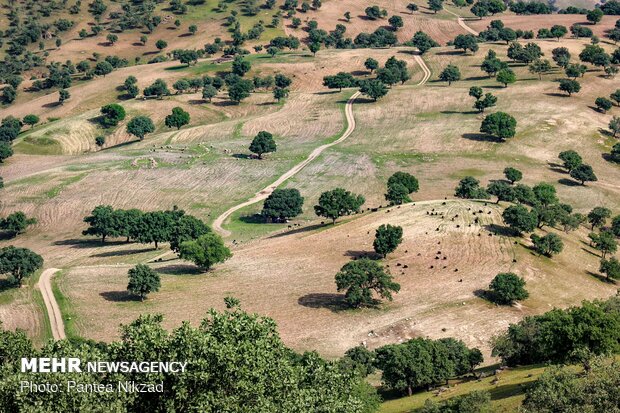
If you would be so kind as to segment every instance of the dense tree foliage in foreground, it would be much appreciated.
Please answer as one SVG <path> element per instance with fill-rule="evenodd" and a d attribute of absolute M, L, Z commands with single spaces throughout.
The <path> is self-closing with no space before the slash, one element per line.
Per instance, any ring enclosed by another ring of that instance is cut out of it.
<path fill-rule="evenodd" d="M 493 354 L 500 357 L 508 365 L 522 365 L 549 362 L 554 363 L 561 363 L 579 360 L 583 351 L 596 355 L 616 353 L 620 352 L 620 295 L 604 301 L 583 302 L 581 307 L 572 307 L 565 310 L 555 309 L 541 315 L 527 317 L 516 324 L 511 324 L 506 332 L 494 338 Z"/>
<path fill-rule="evenodd" d="M 603 358 L 596 358 L 585 363 L 585 371 L 581 372 L 574 368 L 568 367 L 553 367 L 547 370 L 527 391 L 523 406 L 526 413 L 566 412 L 584 412 L 607 413 L 618 411 L 620 404 L 620 365 L 617 361 Z"/>
<path fill-rule="evenodd" d="M 0 331 L 0 404 L 5 412 L 156 412 L 187 411 L 239 413 L 244 412 L 302 413 L 311 412 L 336 413 L 369 413 L 377 410 L 378 400 L 375 390 L 365 382 L 357 372 L 343 367 L 338 363 L 325 361 L 316 353 L 297 354 L 282 343 L 273 320 L 243 312 L 236 307 L 224 312 L 210 311 L 197 329 L 185 322 L 171 333 L 163 329 L 161 315 L 142 316 L 131 324 L 122 327 L 121 341 L 111 343 L 96 343 L 92 341 L 67 341 L 50 342 L 38 351 L 23 332 Z M 79 357 L 83 363 L 90 361 L 188 361 L 186 373 L 172 374 L 110 373 L 105 375 L 96 373 L 20 373 L 20 357 Z M 163 383 L 163 393 L 89 392 L 20 392 L 20 380 L 57 384 L 64 389 L 68 380 L 74 380 L 79 383 L 99 383 L 116 385 L 117 381 L 134 380 L 141 383 Z"/>

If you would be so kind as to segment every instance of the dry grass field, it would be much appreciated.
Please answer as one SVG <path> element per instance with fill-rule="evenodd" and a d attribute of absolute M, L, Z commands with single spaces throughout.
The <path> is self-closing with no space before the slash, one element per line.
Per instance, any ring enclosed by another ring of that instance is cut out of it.
<path fill-rule="evenodd" d="M 369 3 L 352 0 L 333 1 L 325 1 L 323 6 L 317 11 L 312 10 L 297 16 L 304 22 L 315 19 L 318 23 L 320 28 L 327 30 L 333 30 L 337 24 L 343 24 L 347 28 L 346 35 L 352 38 L 362 32 L 370 33 L 380 27 L 390 27 L 387 18 L 383 19 L 371 20 L 366 17 L 364 10 L 370 5 L 376 5 L 386 10 L 389 16 L 396 15 L 402 17 L 404 26 L 396 33 L 399 41 L 409 41 L 417 31 L 424 31 L 437 41 L 444 44 L 459 34 L 466 34 L 465 30 L 459 26 L 454 17 L 445 11 L 441 11 L 436 14 L 429 10 L 426 1 L 418 0 L 412 2 L 419 6 L 419 11 L 412 14 L 405 8 L 412 1 L 399 0 L 379 0 Z M 305 34 L 301 27 L 297 29 L 292 28 L 289 23 L 285 28 L 286 33 L 304 38 Z M 347 23 L 344 14 L 348 10 L 351 14 L 351 21 Z"/>
<path fill-rule="evenodd" d="M 525 315 L 545 311 L 554 306 L 565 306 L 586 298 L 605 297 L 614 293 L 615 286 L 599 281 L 586 272 L 597 270 L 598 260 L 580 240 L 585 234 L 562 235 L 567 249 L 553 261 L 531 253 L 527 240 L 498 235 L 501 208 L 491 204 L 449 200 L 445 203 L 438 201 L 423 202 L 385 209 L 346 220 L 334 226 L 312 227 L 276 235 L 235 248 L 233 258 L 209 273 L 197 273 L 193 266 L 178 260 L 168 260 L 152 265 L 162 276 L 162 289 L 143 303 L 131 300 L 125 291 L 127 265 L 121 264 L 90 267 L 75 267 L 65 272 L 58 281 L 60 290 L 71 304 L 72 330 L 89 338 L 110 340 L 118 334 L 117 324 L 128 322 L 141 313 L 162 312 L 165 316 L 165 324 L 171 327 L 186 319 L 198 322 L 210 307 L 222 308 L 224 296 L 232 295 L 240 299 L 245 309 L 273 317 L 285 342 L 298 350 L 315 349 L 328 356 L 339 356 L 348 348 L 365 341 L 371 348 L 421 335 L 435 338 L 453 336 L 484 349 L 488 356 L 488 338 Z M 334 275 L 342 265 L 353 258 L 372 253 L 372 240 L 376 227 L 384 223 L 400 225 L 404 228 L 404 243 L 385 262 L 401 287 L 393 302 L 384 304 L 380 308 L 351 311 L 342 309 L 342 295 L 335 292 Z M 526 278 L 532 296 L 517 307 L 497 307 L 477 297 L 478 291 L 486 288 L 493 277 L 500 271 L 513 271 Z M 430 210 L 442 215 L 429 216 Z"/>

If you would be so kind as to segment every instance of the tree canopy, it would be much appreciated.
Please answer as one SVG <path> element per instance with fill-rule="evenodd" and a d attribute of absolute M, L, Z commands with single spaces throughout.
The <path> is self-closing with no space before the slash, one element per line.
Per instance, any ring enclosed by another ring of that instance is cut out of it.
<path fill-rule="evenodd" d="M 336 275 L 335 279 L 338 291 L 342 291 L 346 290 L 345 296 L 345 300 L 348 305 L 355 308 L 365 306 L 372 306 L 378 302 L 372 297 L 374 292 L 381 298 L 392 300 L 392 293 L 397 293 L 400 289 L 400 285 L 392 280 L 392 276 L 384 270 L 382 266 L 376 261 L 367 258 L 363 258 L 346 263 Z"/>
<path fill-rule="evenodd" d="M 359 212 L 361 206 L 364 204 L 365 200 L 363 196 L 354 194 L 341 188 L 336 188 L 332 190 L 324 192 L 320 195 L 318 205 L 314 206 L 315 213 L 319 216 L 331 219 L 334 224 L 338 218 L 345 215 L 349 215 L 353 213 Z"/>

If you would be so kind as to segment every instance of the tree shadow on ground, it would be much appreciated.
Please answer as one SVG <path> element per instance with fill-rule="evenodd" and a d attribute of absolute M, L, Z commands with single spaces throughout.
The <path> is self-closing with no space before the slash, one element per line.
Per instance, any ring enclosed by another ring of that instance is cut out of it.
<path fill-rule="evenodd" d="M 607 278 L 607 277 L 598 273 L 593 272 L 588 270 L 586 270 L 586 273 L 591 276 L 595 278 L 604 283 L 616 285 L 617 283 L 615 280 Z"/>
<path fill-rule="evenodd" d="M 237 154 L 232 154 L 232 157 L 239 159 L 253 159 L 253 156 L 248 154 L 247 154 L 235 153 Z"/>
<path fill-rule="evenodd" d="M 107 246 L 113 246 L 124 245 L 127 243 L 124 241 L 107 241 L 103 244 L 100 239 L 67 239 L 65 240 L 54 241 L 52 245 L 59 246 L 69 246 L 72 248 L 93 248 Z"/>
<path fill-rule="evenodd" d="M 559 97 L 566 98 L 570 97 L 568 95 L 563 93 L 559 93 L 555 92 L 556 93 L 549 92 L 551 93 L 544 93 L 545 95 L 555 97 Z"/>
<path fill-rule="evenodd" d="M 519 235 L 514 230 L 506 226 L 504 226 L 496 224 L 487 224 L 489 225 L 484 225 L 484 229 L 496 235 L 510 237 L 516 237 Z"/>
<path fill-rule="evenodd" d="M 284 232 L 272 235 L 273 236 L 267 237 L 270 238 L 278 238 L 282 237 L 296 234 L 315 230 L 320 228 L 325 227 L 326 224 L 315 224 L 304 227 L 301 227 Z"/>
<path fill-rule="evenodd" d="M 550 170 L 558 173 L 562 173 L 566 174 L 567 172 L 564 167 L 560 164 L 552 162 L 547 162 L 548 166 Z"/>
<path fill-rule="evenodd" d="M 99 295 L 107 301 L 116 302 L 123 302 L 140 301 L 139 297 L 132 294 L 128 291 L 124 290 L 125 291 L 111 291 L 101 292 Z"/>
<path fill-rule="evenodd" d="M 156 272 L 167 275 L 200 275 L 206 273 L 198 267 L 194 265 L 190 264 L 179 263 L 177 264 L 172 264 L 162 267 L 156 268 Z"/>
<path fill-rule="evenodd" d="M 463 55 L 463 52 L 459 50 L 449 50 L 451 51 L 447 51 L 437 52 L 436 55 L 445 55 L 450 56 L 459 55 Z"/>
<path fill-rule="evenodd" d="M 490 135 L 482 133 L 464 133 L 466 134 L 462 134 L 462 137 L 469 140 L 481 142 L 502 143 L 502 140 L 492 135 Z"/>
<path fill-rule="evenodd" d="M 318 309 L 323 308 L 328 309 L 333 312 L 338 312 L 343 311 L 349 308 L 345 300 L 344 294 L 323 293 L 311 293 L 303 296 L 298 299 L 298 304 L 299 304 L 305 307 Z"/>
<path fill-rule="evenodd" d="M 565 178 L 562 178 L 558 180 L 558 183 L 562 184 L 562 185 L 574 187 L 577 186 L 582 186 L 581 183 L 574 180 Z"/>
<path fill-rule="evenodd" d="M 213 105 L 219 107 L 237 106 L 239 104 L 236 102 L 234 102 L 230 100 L 219 100 L 221 101 L 216 101 L 212 102 Z"/>
<path fill-rule="evenodd" d="M 357 97 L 354 101 L 353 103 L 358 104 L 364 104 L 377 103 L 373 99 L 361 97 Z M 348 103 L 348 99 L 343 100 L 337 101 L 337 103 L 344 104 Z"/>
<path fill-rule="evenodd" d="M 324 91 L 315 92 L 314 94 L 317 95 L 323 95 L 336 94 L 340 92 L 341 91 L 331 89 L 330 90 Z"/>
<path fill-rule="evenodd" d="M 59 106 L 60 106 L 60 102 L 52 102 L 44 104 L 43 103 L 42 107 L 47 108 L 53 108 Z"/>
<path fill-rule="evenodd" d="M 0 278 L 0 292 L 3 292 L 9 290 L 13 288 L 17 288 L 15 283 L 13 282 L 8 278 Z"/>
<path fill-rule="evenodd" d="M 378 260 L 382 258 L 382 256 L 373 251 L 353 250 L 347 250 L 343 255 L 348 257 L 352 257 L 355 261 L 355 259 L 367 258 L 375 260 Z"/>
<path fill-rule="evenodd" d="M 153 251 L 153 248 L 138 248 L 136 249 L 125 250 L 115 251 L 110 251 L 92 255 L 89 257 L 97 257 L 101 258 L 106 257 L 125 256 L 130 255 Z"/>
<path fill-rule="evenodd" d="M 440 113 L 445 114 L 455 114 L 468 115 L 472 115 L 479 114 L 479 111 L 476 110 L 472 111 L 461 111 L 447 110 L 443 110 L 445 111 L 440 111 Z"/>
<path fill-rule="evenodd" d="M 268 224 L 263 216 L 259 214 L 253 214 L 251 215 L 239 216 L 239 220 L 245 223 L 254 224 Z"/>

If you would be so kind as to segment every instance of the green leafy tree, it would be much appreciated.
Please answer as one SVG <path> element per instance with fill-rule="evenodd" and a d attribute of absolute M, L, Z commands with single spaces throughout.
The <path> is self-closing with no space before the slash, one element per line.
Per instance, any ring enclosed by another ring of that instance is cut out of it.
<path fill-rule="evenodd" d="M 128 276 L 129 280 L 127 290 L 131 293 L 139 297 L 143 301 L 149 293 L 159 291 L 160 285 L 160 275 L 148 266 L 143 264 L 139 264 L 128 271 Z"/>
<path fill-rule="evenodd" d="M 117 126 L 119 122 L 125 119 L 126 113 L 124 109 L 121 105 L 114 103 L 103 106 L 100 111 L 102 115 L 101 122 L 103 126 L 107 128 Z"/>
<path fill-rule="evenodd" d="M 115 237 L 119 235 L 118 231 L 118 227 L 116 223 L 116 216 L 112 207 L 108 205 L 99 205 L 94 208 L 90 215 L 84 218 L 83 221 L 89 225 L 86 230 L 82 231 L 82 235 L 92 235 L 101 237 L 101 242 L 104 243 L 107 237 Z"/>
<path fill-rule="evenodd" d="M 403 27 L 403 21 L 402 17 L 395 15 L 391 16 L 388 20 L 388 22 L 393 30 L 396 31 L 401 28 Z"/>
<path fill-rule="evenodd" d="M 166 116 L 165 121 L 165 125 L 170 128 L 176 127 L 178 131 L 182 126 L 189 124 L 190 120 L 190 114 L 182 109 L 181 107 L 174 107 L 171 114 Z"/>
<path fill-rule="evenodd" d="M 601 260 L 599 271 L 603 274 L 605 274 L 608 281 L 611 279 L 615 280 L 620 279 L 620 262 L 616 257 L 612 257 L 608 260 L 605 259 Z"/>
<path fill-rule="evenodd" d="M 171 250 L 178 253 L 182 242 L 194 240 L 210 232 L 211 230 L 203 221 L 191 215 L 184 214 L 176 220 L 170 233 L 169 241 Z"/>
<path fill-rule="evenodd" d="M 98 76 L 102 76 L 104 77 L 108 74 L 112 72 L 114 68 L 110 62 L 104 60 L 97 63 L 93 69 L 93 73 Z"/>
<path fill-rule="evenodd" d="M 508 181 L 512 184 L 519 181 L 523 178 L 523 175 L 521 171 L 515 168 L 511 167 L 506 167 L 504 170 L 504 175 Z"/>
<path fill-rule="evenodd" d="M 504 201 L 511 202 L 515 199 L 515 195 L 513 187 L 504 181 L 492 181 L 488 186 L 486 190 L 488 194 L 498 197 L 496 202 L 498 205 L 500 201 Z"/>
<path fill-rule="evenodd" d="M 550 257 L 561 252 L 563 249 L 563 243 L 560 237 L 554 233 L 550 233 L 541 237 L 536 234 L 532 234 L 531 237 L 535 250 L 540 254 Z"/>
<path fill-rule="evenodd" d="M 453 397 L 449 399 L 437 402 L 436 402 L 428 398 L 419 413 L 450 413 L 454 412 L 465 413 L 491 413 L 493 408 L 490 393 L 487 391 L 474 390 L 464 395 Z"/>
<path fill-rule="evenodd" d="M 524 279 L 513 273 L 499 273 L 493 279 L 489 286 L 493 301 L 494 301 L 500 304 L 505 304 L 509 305 L 516 301 L 519 301 L 527 298 L 529 294 L 525 288 L 526 283 Z"/>
<path fill-rule="evenodd" d="M 166 48 L 168 45 L 166 41 L 161 39 L 156 41 L 155 45 L 158 50 L 162 50 Z"/>
<path fill-rule="evenodd" d="M 480 181 L 470 176 L 467 176 L 460 180 L 458 185 L 455 190 L 455 196 L 460 198 L 469 199 L 488 199 L 488 195 L 484 189 L 480 187 Z"/>
<path fill-rule="evenodd" d="M 530 72 L 538 75 L 539 76 L 539 80 L 542 80 L 542 75 L 547 73 L 551 71 L 551 63 L 547 60 L 538 59 L 536 60 L 530 64 L 529 68 L 528 68 Z"/>
<path fill-rule="evenodd" d="M 453 42 L 455 49 L 462 49 L 464 53 L 467 53 L 467 50 L 471 50 L 473 54 L 479 49 L 478 42 L 477 38 L 471 34 L 467 34 L 465 35 L 461 34 L 456 36 Z"/>
<path fill-rule="evenodd" d="M 39 122 L 39 117 L 33 114 L 28 114 L 30 115 L 26 115 L 23 119 L 23 123 L 31 126 L 31 128 Z"/>
<path fill-rule="evenodd" d="M 297 189 L 291 188 L 287 189 L 275 189 L 267 198 L 264 202 L 261 214 L 264 217 L 269 220 L 274 220 L 283 221 L 301 214 L 304 200 Z"/>
<path fill-rule="evenodd" d="M 367 58 L 364 64 L 365 68 L 370 71 L 371 75 L 379 66 L 379 62 L 376 60 L 372 58 Z"/>
<path fill-rule="evenodd" d="M 126 129 L 128 133 L 137 137 L 142 141 L 146 135 L 155 131 L 155 127 L 152 121 L 149 117 L 145 116 L 136 116 L 129 121 Z"/>
<path fill-rule="evenodd" d="M 459 68 L 455 66 L 450 64 L 445 68 L 443 70 L 440 74 L 439 77 L 440 80 L 448 82 L 449 86 L 453 82 L 457 81 L 461 79 L 461 74 Z"/>
<path fill-rule="evenodd" d="M 534 231 L 538 222 L 536 215 L 525 207 L 521 205 L 512 205 L 505 209 L 502 214 L 503 222 L 519 234 L 524 232 L 528 233 Z"/>
<path fill-rule="evenodd" d="M 592 167 L 586 164 L 582 164 L 570 171 L 570 176 L 574 179 L 581 182 L 581 185 L 585 185 L 585 182 L 590 182 L 597 181 L 598 179 L 594 172 Z"/>
<path fill-rule="evenodd" d="M 414 35 L 411 41 L 412 45 L 417 48 L 422 55 L 432 48 L 435 47 L 439 47 L 439 43 L 434 40 L 427 34 L 421 31 L 417 31 Z M 416 8 L 417 11 L 417 5 Z"/>
<path fill-rule="evenodd" d="M 375 305 L 376 301 L 373 297 L 374 292 L 381 298 L 392 301 L 392 293 L 398 293 L 400 289 L 400 285 L 394 281 L 391 275 L 377 262 L 366 258 L 362 258 L 345 264 L 336 275 L 335 279 L 338 291 L 345 291 L 345 301 L 350 306 L 356 308 Z"/>
<path fill-rule="evenodd" d="M 316 54 L 321 48 L 321 44 L 318 42 L 313 42 L 308 45 L 308 48 L 313 55 L 314 56 L 316 56 Z"/>
<path fill-rule="evenodd" d="M 43 266 L 43 259 L 41 256 L 26 248 L 18 248 L 13 246 L 9 246 L 0 249 L 0 274 L 8 274 L 15 285 L 20 287 L 23 279 L 32 275 Z"/>
<path fill-rule="evenodd" d="M 559 153 L 559 159 L 563 161 L 563 165 L 566 170 L 570 173 L 574 169 L 583 163 L 582 157 L 574 150 L 568 150 Z"/>
<path fill-rule="evenodd" d="M 8 233 L 10 237 L 13 237 L 24 232 L 28 226 L 33 225 L 37 223 L 36 219 L 32 218 L 28 218 L 25 213 L 21 211 L 17 211 L 8 215 L 5 219 L 0 219 L 0 230 L 4 231 Z"/>
<path fill-rule="evenodd" d="M 559 85 L 559 89 L 564 92 L 566 92 L 571 97 L 573 93 L 577 93 L 580 91 L 581 87 L 580 83 L 578 81 L 571 79 L 561 79 Z"/>
<path fill-rule="evenodd" d="M 538 203 L 545 207 L 558 202 L 558 200 L 555 187 L 553 185 L 546 183 L 539 183 L 532 188 L 533 192 Z"/>
<path fill-rule="evenodd" d="M 407 5 L 407 9 L 410 11 L 411 15 L 412 13 L 418 10 L 418 6 L 414 3 L 410 3 Z"/>
<path fill-rule="evenodd" d="M 205 85 L 202 92 L 202 98 L 211 102 L 213 97 L 217 96 L 218 91 L 214 86 L 210 85 Z"/>
<path fill-rule="evenodd" d="M 13 155 L 13 150 L 10 144 L 11 143 L 0 141 L 0 163 L 2 163 L 7 159 Z"/>
<path fill-rule="evenodd" d="M 250 96 L 250 94 L 253 89 L 253 83 L 249 80 L 241 79 L 236 81 L 228 86 L 228 95 L 231 101 L 238 103 Z"/>
<path fill-rule="evenodd" d="M 492 107 L 496 105 L 497 101 L 497 97 L 496 97 L 490 93 L 486 93 L 482 99 L 478 99 L 474 104 L 474 108 L 478 110 L 482 114 L 486 108 Z"/>
<path fill-rule="evenodd" d="M 603 11 L 599 8 L 595 8 L 593 9 L 588 11 L 586 15 L 587 20 L 593 24 L 595 24 L 599 23 L 602 19 L 604 15 Z"/>
<path fill-rule="evenodd" d="M 516 81 L 516 76 L 514 72 L 510 69 L 506 68 L 505 69 L 501 69 L 497 74 L 496 79 L 499 83 L 501 83 L 506 87 L 510 84 L 515 83 Z"/>
<path fill-rule="evenodd" d="M 274 139 L 272 134 L 268 132 L 264 131 L 260 131 L 253 139 L 249 148 L 250 151 L 258 155 L 258 159 L 262 159 L 262 155 L 266 153 L 276 152 L 277 146 Z"/>
<path fill-rule="evenodd" d="M 602 258 L 605 259 L 608 253 L 614 254 L 617 250 L 617 242 L 615 238 L 613 233 L 609 231 L 602 231 L 600 234 L 592 233 L 589 236 L 593 243 L 595 248 L 602 252 Z"/>
<path fill-rule="evenodd" d="M 198 239 L 181 243 L 179 253 L 180 257 L 185 260 L 191 261 L 204 271 L 208 271 L 215 264 L 223 262 L 232 257 L 232 254 L 219 235 L 210 232 L 199 237 Z"/>
<path fill-rule="evenodd" d="M 399 171 L 393 174 L 387 181 L 388 193 L 386 195 L 386 199 L 394 204 L 400 204 L 404 202 L 410 202 L 409 194 L 419 191 L 419 182 L 414 176 L 408 173 Z M 398 187 L 398 189 L 390 194 L 390 190 L 396 187 Z"/>
<path fill-rule="evenodd" d="M 156 79 L 154 83 L 144 89 L 143 93 L 145 97 L 154 96 L 158 98 L 158 99 L 162 99 L 163 96 L 171 94 L 165 81 L 161 79 Z"/>
<path fill-rule="evenodd" d="M 388 89 L 384 83 L 379 80 L 374 80 L 368 80 L 361 83 L 360 88 L 360 92 L 365 95 L 376 101 L 380 98 L 388 94 Z"/>
<path fill-rule="evenodd" d="M 434 12 L 435 14 L 439 11 L 443 9 L 443 0 L 428 0 L 428 8 Z"/>
<path fill-rule="evenodd" d="M 610 209 L 603 207 L 595 207 L 588 213 L 587 218 L 588 222 L 592 225 L 592 229 L 599 228 L 605 226 L 607 221 L 611 216 L 612 212 Z"/>
<path fill-rule="evenodd" d="M 516 133 L 516 128 L 517 122 L 515 118 L 508 114 L 503 112 L 496 112 L 486 116 L 481 125 L 480 132 L 495 136 L 500 139 L 503 140 L 514 137 Z"/>
<path fill-rule="evenodd" d="M 274 98 L 279 102 L 283 99 L 289 96 L 289 89 L 285 88 L 276 87 L 273 91 Z"/>
<path fill-rule="evenodd" d="M 251 70 L 251 63 L 243 58 L 243 56 L 236 56 L 232 64 L 232 73 L 242 77 L 243 76 L 248 72 Z"/>
<path fill-rule="evenodd" d="M 363 196 L 354 194 L 341 188 L 337 188 L 332 190 L 324 192 L 320 195 L 318 203 L 314 208 L 316 215 L 331 219 L 333 224 L 334 224 L 339 217 L 359 212 L 361 206 L 364 204 L 365 200 Z"/>
<path fill-rule="evenodd" d="M 396 249 L 402 242 L 403 231 L 401 226 L 393 226 L 388 224 L 379 226 L 375 234 L 375 239 L 373 243 L 373 247 L 376 253 L 380 255 L 384 258 L 390 253 L 396 250 Z"/>
<path fill-rule="evenodd" d="M 70 92 L 65 89 L 60 89 L 59 91 L 59 95 L 58 102 L 62 105 L 63 105 L 65 101 L 69 99 L 71 97 Z"/>
<path fill-rule="evenodd" d="M 612 108 L 613 104 L 610 100 L 604 97 L 597 97 L 595 100 L 595 104 L 597 108 L 600 112 L 605 113 Z"/>
<path fill-rule="evenodd" d="M 139 221 L 136 225 L 135 232 L 135 239 L 140 243 L 147 244 L 154 243 L 155 249 L 159 249 L 159 244 L 170 240 L 175 223 L 174 215 L 168 211 L 151 211 L 142 214 Z"/>
<path fill-rule="evenodd" d="M 609 122 L 608 126 L 611 131 L 614 138 L 617 137 L 618 133 L 620 133 L 620 117 L 616 116 L 613 116 Z"/>

